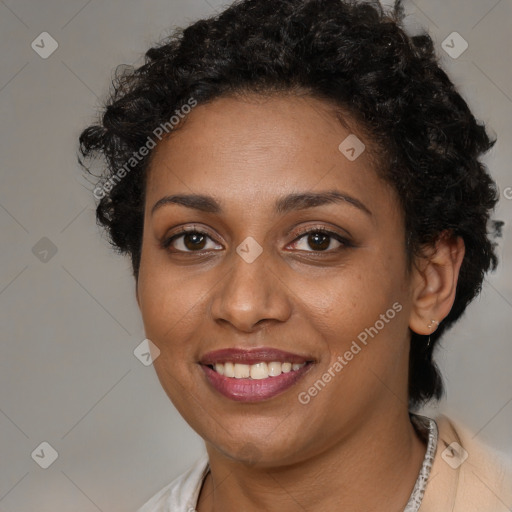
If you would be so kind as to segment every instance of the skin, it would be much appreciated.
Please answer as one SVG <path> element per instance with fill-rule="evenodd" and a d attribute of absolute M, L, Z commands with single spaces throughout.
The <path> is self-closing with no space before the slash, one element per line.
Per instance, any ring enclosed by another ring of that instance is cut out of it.
<path fill-rule="evenodd" d="M 155 147 L 147 179 L 145 219 L 137 297 L 147 336 L 161 351 L 154 364 L 161 385 L 185 420 L 205 441 L 211 469 L 199 497 L 198 512 L 309 510 L 402 511 L 414 486 L 426 449 L 408 418 L 407 389 L 410 330 L 427 335 L 432 318 L 440 322 L 450 312 L 464 249 L 461 239 L 444 238 L 408 271 L 404 241 L 404 220 L 395 191 L 378 177 L 370 156 L 372 144 L 348 117 L 341 125 L 326 102 L 312 98 L 281 94 L 272 96 L 224 97 L 194 108 L 177 131 Z M 315 364 L 299 383 L 277 396 L 259 403 L 239 403 L 224 397 L 210 386 L 198 362 L 206 352 L 228 347 L 255 348 L 266 345 L 312 358 Z M 317 395 L 304 405 L 299 402 L 298 393 L 306 391 L 329 370 L 363 330 L 371 326 L 397 302 L 403 307 Z M 359 200 L 371 214 L 345 201 L 275 214 L 273 203 L 287 194 L 336 190 Z M 203 194 L 215 198 L 224 212 L 208 213 L 171 202 L 151 211 L 160 199 L 171 194 Z M 349 161 L 338 149 L 339 144 L 353 132 L 366 144 L 366 150 L 354 161 Z M 326 228 L 350 240 L 349 246 L 327 237 L 325 246 L 297 230 Z M 250 235 L 264 250 L 251 264 L 242 259 L 235 250 Z M 161 243 L 186 225 L 209 233 L 202 243 L 181 236 L 165 249 Z"/>

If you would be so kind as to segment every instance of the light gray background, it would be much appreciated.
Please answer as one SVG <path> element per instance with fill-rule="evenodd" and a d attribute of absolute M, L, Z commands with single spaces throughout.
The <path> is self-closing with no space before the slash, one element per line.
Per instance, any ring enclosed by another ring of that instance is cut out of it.
<path fill-rule="evenodd" d="M 161 388 L 152 367 L 143 365 L 132 353 L 145 336 L 135 300 L 129 262 L 113 253 L 95 225 L 93 196 L 76 162 L 77 135 L 94 117 L 117 63 L 140 65 L 144 51 L 175 27 L 221 9 L 221 0 L 44 0 L 0 0 L 0 218 L 1 240 L 0 295 L 1 348 L 0 383 L 0 512 L 81 512 L 134 510 L 191 464 L 203 450 L 202 441 L 182 420 Z M 512 0 L 421 0 L 406 3 L 411 31 L 425 26 L 435 39 L 443 63 L 476 113 L 500 138 L 486 160 L 503 194 L 496 216 L 506 222 L 500 244 L 501 268 L 487 279 L 481 296 L 469 309 L 463 321 L 448 334 L 438 356 L 449 394 L 440 408 L 466 424 L 480 439 L 512 455 L 512 345 L 511 341 L 512 293 L 512 201 L 503 196 L 512 183 L 512 80 L 510 52 L 512 45 Z M 455 60 L 441 49 L 442 41 L 455 30 L 469 43 L 469 48 Z M 30 454 L 44 440 L 58 451 L 58 459 L 47 469 L 40 468 Z M 60 44 L 50 58 L 42 59 L 30 45 L 45 30 Z M 57 247 L 57 253 L 44 263 L 31 249 L 45 236 Z"/>

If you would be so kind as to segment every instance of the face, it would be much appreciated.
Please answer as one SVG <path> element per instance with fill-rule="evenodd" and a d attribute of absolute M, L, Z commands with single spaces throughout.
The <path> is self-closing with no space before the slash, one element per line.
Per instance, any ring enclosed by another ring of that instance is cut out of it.
<path fill-rule="evenodd" d="M 161 351 L 153 364 L 163 388 L 186 421 L 205 439 L 209 447 L 233 459 L 244 460 L 253 445 L 262 464 L 284 464 L 311 457 L 361 428 L 386 411 L 407 407 L 408 325 L 412 288 L 407 274 L 403 219 L 396 193 L 378 177 L 369 155 L 371 144 L 348 118 L 346 127 L 335 118 L 329 105 L 318 99 L 280 95 L 272 97 L 221 98 L 192 110 L 182 127 L 156 147 L 147 178 L 144 231 L 137 294 L 147 336 Z M 359 156 L 340 143 L 354 133 L 367 147 Z"/>

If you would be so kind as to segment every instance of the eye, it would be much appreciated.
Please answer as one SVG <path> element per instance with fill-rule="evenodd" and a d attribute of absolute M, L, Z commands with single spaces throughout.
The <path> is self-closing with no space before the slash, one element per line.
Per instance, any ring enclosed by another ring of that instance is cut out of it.
<path fill-rule="evenodd" d="M 168 249 L 171 247 L 176 250 L 172 252 L 199 252 L 204 250 L 217 249 L 207 246 L 208 240 L 213 241 L 206 232 L 195 229 L 184 229 L 179 232 L 166 239 L 162 243 L 162 247 Z"/>
<path fill-rule="evenodd" d="M 352 246 L 350 242 L 343 236 L 335 232 L 330 231 L 324 228 L 309 228 L 299 232 L 300 235 L 292 244 L 296 249 L 308 252 L 333 252 L 343 247 Z M 211 250 L 221 250 L 222 246 L 216 245 L 213 239 L 204 231 L 199 230 L 195 228 L 186 228 L 173 235 L 165 239 L 162 243 L 162 247 L 166 249 L 173 248 L 173 252 L 183 252 L 187 253 Z M 213 246 L 208 247 L 208 241 L 213 242 Z M 333 248 L 332 246 L 333 242 L 339 244 Z"/>
<path fill-rule="evenodd" d="M 300 236 L 293 242 L 295 248 L 309 252 L 333 252 L 336 250 L 346 246 L 351 246 L 350 242 L 340 234 L 324 229 L 315 228 L 302 231 Z M 332 244 L 333 242 L 339 245 L 333 249 Z M 307 249 L 308 245 L 313 251 Z"/>

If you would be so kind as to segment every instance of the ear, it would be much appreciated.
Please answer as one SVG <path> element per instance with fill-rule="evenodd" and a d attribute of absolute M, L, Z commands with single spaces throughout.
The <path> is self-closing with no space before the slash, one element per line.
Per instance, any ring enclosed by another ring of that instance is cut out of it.
<path fill-rule="evenodd" d="M 416 259 L 413 272 L 412 289 L 412 306 L 409 324 L 410 329 L 418 334 L 425 335 L 431 334 L 449 313 L 454 303 L 459 272 L 465 253 L 465 246 L 462 237 L 455 237 L 446 230 L 437 240 L 434 247 L 427 248 L 424 255 Z"/>

